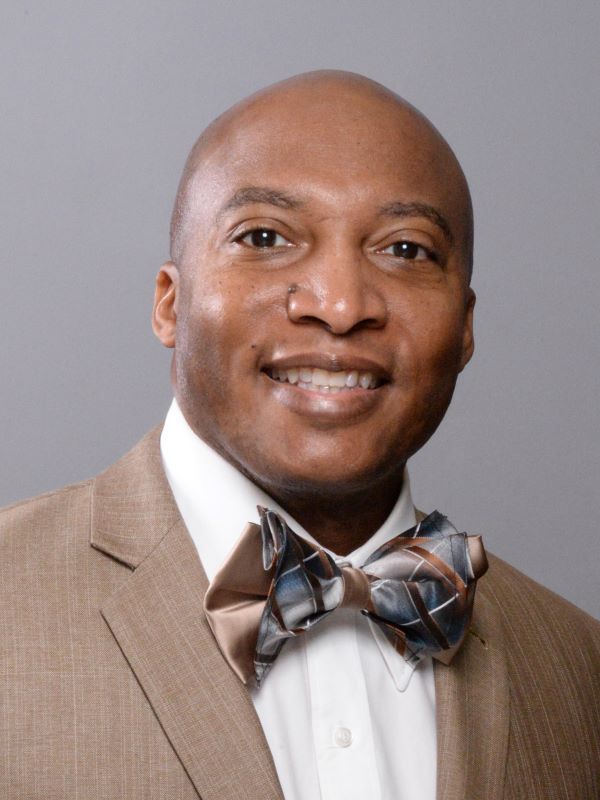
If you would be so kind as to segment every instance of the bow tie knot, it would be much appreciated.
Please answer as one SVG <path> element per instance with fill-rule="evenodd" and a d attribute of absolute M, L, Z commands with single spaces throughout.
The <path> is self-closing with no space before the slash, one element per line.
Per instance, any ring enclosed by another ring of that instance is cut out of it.
<path fill-rule="evenodd" d="M 343 595 L 339 606 L 354 609 L 372 611 L 371 594 L 371 587 L 372 581 L 376 579 L 359 568 L 355 568 L 348 564 L 344 563 L 339 565 L 341 568 L 341 573 L 343 581 Z"/>
<path fill-rule="evenodd" d="M 258 684 L 263 680 L 286 640 L 305 632 L 340 607 L 358 609 L 379 625 L 400 655 L 413 667 L 424 657 L 431 656 L 448 663 L 462 642 L 470 621 L 476 581 L 488 569 L 481 538 L 458 533 L 443 515 L 435 511 L 410 530 L 392 539 L 376 550 L 360 568 L 334 559 L 327 551 L 295 534 L 276 512 L 259 508 L 261 526 L 249 524 L 227 561 L 211 582 L 205 598 L 205 609 L 209 623 L 226 660 L 245 684 L 253 675 Z"/>

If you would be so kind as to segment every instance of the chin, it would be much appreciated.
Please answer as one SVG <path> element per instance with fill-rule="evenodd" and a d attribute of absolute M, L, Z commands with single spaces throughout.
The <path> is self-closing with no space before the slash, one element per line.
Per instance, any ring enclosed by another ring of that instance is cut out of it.
<path fill-rule="evenodd" d="M 372 463 L 354 463 L 341 457 L 335 458 L 330 455 L 327 459 L 320 460 L 312 459 L 305 461 L 297 459 L 292 463 L 277 461 L 277 459 L 267 460 L 258 464 L 244 464 L 242 468 L 247 476 L 274 497 L 289 496 L 340 496 L 365 491 L 380 484 L 383 477 L 388 479 L 396 475 L 401 480 L 405 461 L 396 457 L 391 461 Z"/>

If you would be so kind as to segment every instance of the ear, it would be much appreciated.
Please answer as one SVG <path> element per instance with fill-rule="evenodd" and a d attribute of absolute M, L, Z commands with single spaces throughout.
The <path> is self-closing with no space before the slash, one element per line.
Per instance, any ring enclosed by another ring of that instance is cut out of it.
<path fill-rule="evenodd" d="M 171 348 L 175 346 L 179 283 L 179 272 L 174 262 L 168 261 L 161 266 L 156 278 L 153 310 L 152 315 L 152 327 L 155 335 L 165 347 Z"/>
<path fill-rule="evenodd" d="M 463 332 L 462 349 L 460 364 L 460 372 L 469 363 L 474 351 L 474 343 L 473 322 L 474 308 L 476 300 L 476 296 L 474 290 L 469 286 L 467 290 L 465 315 Z"/>

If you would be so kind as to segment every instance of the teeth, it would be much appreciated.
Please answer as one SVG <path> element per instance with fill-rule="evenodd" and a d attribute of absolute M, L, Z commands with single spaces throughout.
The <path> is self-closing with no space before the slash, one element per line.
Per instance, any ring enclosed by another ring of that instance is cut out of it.
<path fill-rule="evenodd" d="M 354 370 L 348 373 L 346 380 L 346 386 L 352 388 L 358 385 L 359 375 L 358 371 Z"/>
<path fill-rule="evenodd" d="M 361 372 L 357 370 L 331 372 L 320 368 L 299 367 L 287 369 L 274 368 L 271 372 L 271 377 L 279 381 L 297 385 L 301 388 L 311 391 L 317 391 L 323 393 L 336 393 L 351 390 L 357 387 L 364 389 L 373 389 L 378 385 L 376 379 L 371 372 Z"/>

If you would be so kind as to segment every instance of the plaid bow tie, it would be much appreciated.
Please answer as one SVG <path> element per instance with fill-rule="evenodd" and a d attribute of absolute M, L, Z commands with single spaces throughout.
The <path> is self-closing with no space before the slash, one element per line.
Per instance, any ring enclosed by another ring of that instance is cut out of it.
<path fill-rule="evenodd" d="M 209 586 L 204 604 L 208 621 L 224 656 L 244 684 L 253 676 L 259 686 L 286 640 L 310 629 L 339 607 L 355 607 L 380 626 L 397 651 L 413 668 L 423 657 L 432 656 L 448 664 L 462 643 L 470 622 L 476 582 L 488 568 L 481 537 L 458 533 L 445 516 L 435 511 L 411 529 L 389 541 L 375 551 L 359 569 L 335 560 L 329 553 L 294 533 L 277 513 L 259 507 L 261 525 L 248 524 L 232 553 Z"/>

